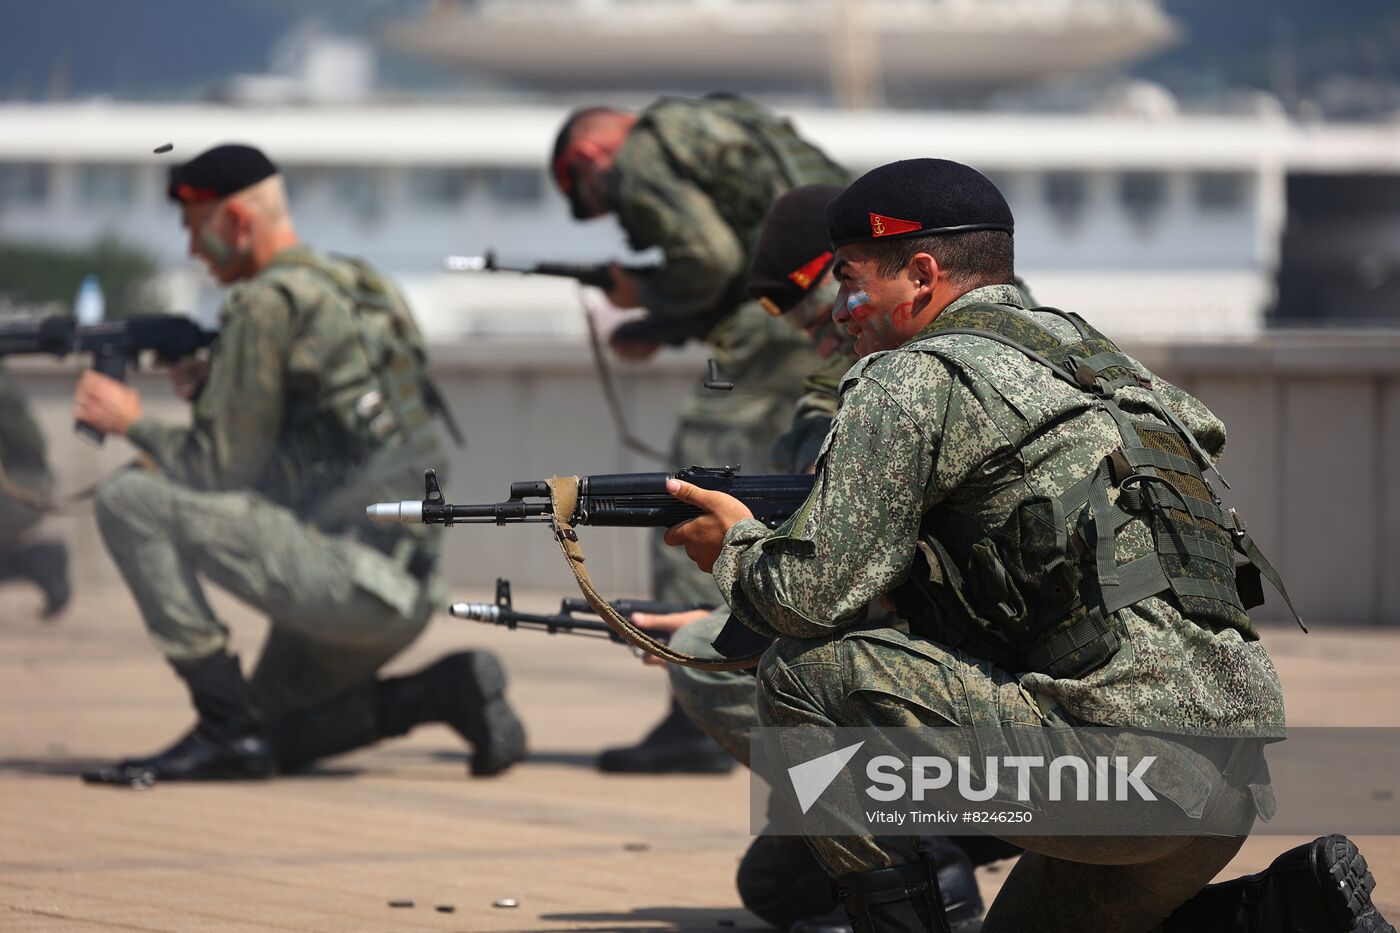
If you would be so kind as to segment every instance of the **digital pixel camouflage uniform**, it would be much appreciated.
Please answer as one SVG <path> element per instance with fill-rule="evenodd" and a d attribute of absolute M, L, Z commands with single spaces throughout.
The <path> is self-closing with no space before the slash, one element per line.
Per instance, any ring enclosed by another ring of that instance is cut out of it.
<path fill-rule="evenodd" d="M 794 518 L 775 532 L 750 519 L 731 527 L 713 574 L 729 605 L 746 625 L 778 639 L 759 667 L 758 706 L 763 725 L 1101 725 L 1267 738 L 1283 735 L 1284 715 L 1279 679 L 1264 649 L 1235 628 L 1191 621 L 1163 598 L 1149 597 L 1112 614 L 1121 647 L 1106 664 L 1076 680 L 1006 671 L 961 651 L 898 629 L 863 625 L 866 604 L 899 585 L 911 568 L 922 521 L 935 506 L 948 521 L 937 533 L 955 555 L 1003 524 L 1017 504 L 1030 495 L 1059 496 L 1121 443 L 1118 428 L 1087 394 L 1070 387 L 1018 352 L 984 338 L 948 334 L 924 349 L 875 353 L 855 365 L 841 385 L 840 408 L 817 465 L 814 493 Z M 1028 849 L 987 916 L 985 930 L 1148 930 L 1204 885 L 1239 849 L 1238 837 L 1178 837 L 1159 841 L 1160 851 L 1144 854 L 1145 841 L 1018 838 Z M 833 877 L 914 862 L 915 838 L 853 836 L 811 838 L 814 851 Z M 1253 771 L 1246 784 L 1215 771 L 1196 789 L 1222 808 L 1271 815 L 1267 777 Z M 1224 427 L 1201 403 L 1157 378 L 1158 391 L 1214 459 L 1224 451 Z M 1000 303 L 1068 340 L 1063 318 L 1026 310 L 1014 286 L 992 286 L 971 291 L 942 312 L 941 319 L 978 302 Z M 1151 534 L 1129 525 L 1115 541 L 1117 563 L 1152 552 Z M 1147 392 L 1128 388 L 1123 395 L 1149 404 Z"/>
<path fill-rule="evenodd" d="M 317 728 L 346 735 L 322 737 L 327 748 L 373 739 L 373 674 L 421 632 L 439 595 L 435 584 L 436 538 L 417 526 L 375 525 L 363 520 L 366 503 L 392 499 L 421 484 L 423 465 L 441 463 L 439 447 L 419 390 L 422 378 L 421 336 L 395 288 L 361 263 L 325 257 L 299 245 L 280 253 L 252 279 L 231 290 L 221 311 L 222 330 L 188 428 L 143 418 L 129 428 L 128 439 L 155 461 L 157 470 L 129 469 L 106 482 L 95 496 L 99 529 L 137 602 L 155 645 L 173 662 L 191 662 L 223 651 L 229 636 L 202 593 L 201 576 L 269 615 L 271 628 L 251 682 L 253 702 L 274 731 L 277 718 L 341 695 L 342 722 L 317 724 Z"/>
<path fill-rule="evenodd" d="M 750 731 L 759 726 L 754 679 L 746 672 L 725 672 L 671 665 L 667 667 L 674 694 L 691 719 L 743 764 L 748 765 Z M 854 362 L 853 354 L 836 353 L 821 362 L 803 381 L 803 391 L 793 408 L 788 429 L 775 441 L 770 453 L 772 466 L 777 472 L 792 474 L 811 471 L 838 410 L 841 381 Z M 729 616 L 727 608 L 683 627 L 672 636 L 671 644 L 687 654 L 718 659 L 719 655 L 711 646 Z M 1021 294 L 1022 307 L 1034 307 L 1034 300 L 1028 286 L 1019 276 L 1013 281 Z M 830 306 L 835 297 L 835 289 L 828 286 L 810 297 Z"/>
<path fill-rule="evenodd" d="M 664 98 L 643 111 L 618 153 L 609 198 L 633 249 L 661 248 L 665 258 L 661 270 L 639 278 L 641 304 L 671 343 L 703 339 L 734 391 L 706 390 L 698 379 L 683 408 L 670 451 L 674 467 L 736 465 L 751 473 L 766 471 L 770 444 L 785 428 L 805 377 L 821 363 L 806 338 L 745 297 L 745 283 L 752 250 L 767 209 L 776 197 L 794 186 L 815 183 L 847 184 L 847 174 L 780 119 L 746 100 L 718 97 L 699 100 Z M 655 597 L 675 602 L 713 602 L 714 585 L 681 556 L 662 546 L 658 535 L 653 552 Z"/>

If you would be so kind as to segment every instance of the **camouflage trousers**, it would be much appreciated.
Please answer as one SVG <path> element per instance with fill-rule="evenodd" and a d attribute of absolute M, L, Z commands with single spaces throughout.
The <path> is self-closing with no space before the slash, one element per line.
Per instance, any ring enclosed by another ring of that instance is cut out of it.
<path fill-rule="evenodd" d="M 804 380 L 822 364 L 807 338 L 754 303 L 744 304 L 709 335 L 710 351 L 719 364 L 724 378 L 736 386 L 731 392 L 704 388 L 704 379 L 697 380 L 685 402 L 671 443 L 670 456 L 674 469 L 694 465 L 741 467 L 747 474 L 772 472 L 770 453 L 774 439 L 787 430 L 795 404 L 804 391 Z M 721 604 L 718 593 L 709 575 L 699 571 L 680 549 L 666 547 L 658 530 L 651 550 L 653 594 L 656 599 L 675 602 Z"/>
<path fill-rule="evenodd" d="M 758 726 L 755 677 L 748 671 L 708 671 L 672 664 L 667 667 L 673 695 L 686 714 L 728 753 L 746 766 L 750 765 L 750 731 Z M 719 658 L 712 645 L 728 618 L 729 609 L 723 608 L 681 628 L 671 636 L 670 645 L 679 651 L 704 658 Z"/>
<path fill-rule="evenodd" d="M 343 726 L 351 734 L 372 732 L 374 678 L 378 669 L 417 638 L 431 615 L 430 587 L 419 584 L 387 556 L 347 536 L 327 535 L 305 524 L 290 511 L 251 491 L 207 492 L 193 490 L 154 472 L 130 468 L 105 481 L 95 496 L 96 517 L 104 542 L 133 594 L 154 644 L 172 661 L 195 660 L 223 650 L 230 634 L 206 601 L 200 576 L 268 615 L 271 629 L 250 681 L 255 704 L 266 720 L 336 700 L 344 715 L 372 720 Z M 396 607 L 386 602 L 385 592 L 414 593 L 411 602 Z M 386 581 L 400 584 L 397 591 L 386 589 Z"/>
<path fill-rule="evenodd" d="M 758 671 L 757 704 L 760 724 L 775 727 L 818 726 L 1035 726 L 1072 724 L 1051 705 L 1030 695 L 1011 674 L 925 639 L 890 628 L 852 629 L 820 639 L 779 639 L 765 655 Z M 1153 930 L 1176 908 L 1206 885 L 1233 857 L 1244 841 L 1239 836 L 1012 837 L 1026 849 L 986 916 L 983 933 L 1083 931 L 1138 933 Z M 808 837 L 816 857 L 833 877 L 909 863 L 918 857 L 916 836 Z M 1251 793 L 1215 774 L 1209 776 L 1213 812 L 1238 813 L 1246 826 L 1256 811 Z M 773 769 L 800 762 L 772 762 Z"/>

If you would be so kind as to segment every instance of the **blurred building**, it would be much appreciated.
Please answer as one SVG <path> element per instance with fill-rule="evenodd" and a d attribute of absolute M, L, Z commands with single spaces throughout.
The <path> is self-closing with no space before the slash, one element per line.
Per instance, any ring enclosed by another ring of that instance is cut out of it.
<path fill-rule="evenodd" d="M 1400 270 L 1396 199 L 1400 186 L 1400 128 L 1371 125 L 1304 127 L 1266 109 L 1229 116 L 1125 112 L 1041 115 L 975 112 L 846 111 L 827 108 L 793 112 L 798 128 L 856 172 L 893 159 L 933 154 L 965 161 L 989 173 L 1006 192 L 1018 219 L 1018 264 L 1042 301 L 1076 308 L 1115 333 L 1144 338 L 1209 339 L 1254 335 L 1275 303 L 1281 257 L 1288 251 L 1279 313 L 1289 320 L 1395 321 Z M 442 255 L 496 248 L 505 259 L 603 259 L 625 248 L 612 221 L 574 224 L 544 175 L 543 162 L 565 109 L 559 106 L 342 104 L 313 106 L 133 105 L 97 102 L 53 105 L 0 105 L 0 238 L 79 244 L 111 231 L 150 250 L 168 267 L 172 306 L 209 311 L 216 301 L 212 285 L 184 258 L 185 240 L 163 190 L 165 165 L 218 142 L 258 143 L 284 167 L 299 226 L 307 239 L 326 248 L 369 257 L 405 282 L 430 332 L 442 339 L 461 334 L 578 335 L 575 288 L 559 281 L 442 274 Z M 156 157 L 151 149 L 172 140 L 174 152 Z"/>
<path fill-rule="evenodd" d="M 185 256 L 186 239 L 163 189 L 166 164 L 223 141 L 260 144 L 284 167 L 300 232 L 318 247 L 366 256 L 404 283 L 431 338 L 437 372 L 472 441 L 468 452 L 451 452 L 456 500 L 494 501 L 512 481 L 564 471 L 603 472 L 653 467 L 615 442 L 586 352 L 577 289 L 568 281 L 442 273 L 442 256 L 496 249 L 503 260 L 622 258 L 626 245 L 612 221 L 574 224 L 543 171 L 554 135 L 570 105 L 587 102 L 638 103 L 660 91 L 747 91 L 792 117 L 799 129 L 855 172 L 896 159 L 933 155 L 965 161 L 991 174 L 1017 214 L 1018 266 L 1042 302 L 1082 312 L 1164 377 L 1199 395 L 1232 426 L 1226 472 L 1247 478 L 1226 502 L 1239 505 L 1309 617 L 1358 623 L 1400 620 L 1400 525 L 1400 253 L 1400 124 L 1300 123 L 1258 95 L 1196 112 L 1151 83 L 1103 81 L 1090 91 L 1043 84 L 1120 64 L 1171 39 L 1173 27 L 1150 0 L 486 0 L 436 3 L 431 14 L 386 23 L 387 41 L 473 72 L 454 102 L 376 92 L 367 44 L 306 29 L 278 44 L 269 74 L 231 76 L 203 103 L 0 104 L 0 239 L 79 245 L 111 232 L 159 257 L 172 307 L 211 314 L 219 293 Z M 512 532 L 447 535 L 447 568 L 453 583 L 478 586 L 508 568 L 519 586 L 570 587 L 546 536 Z M 619 367 L 619 392 L 635 433 L 657 443 L 669 434 L 677 406 L 704 363 L 695 354 L 664 354 L 645 366 Z M 98 452 L 71 440 L 71 371 L 33 360 L 24 371 L 54 443 L 61 489 L 80 488 L 127 454 L 119 444 Z M 645 590 L 645 535 L 619 532 L 590 537 L 595 576 L 612 592 Z M 88 573 L 105 563 L 85 517 L 68 532 Z M 1391 330 L 1319 332 L 1279 324 L 1390 325 Z M 1275 599 L 1260 618 L 1280 616 Z"/>

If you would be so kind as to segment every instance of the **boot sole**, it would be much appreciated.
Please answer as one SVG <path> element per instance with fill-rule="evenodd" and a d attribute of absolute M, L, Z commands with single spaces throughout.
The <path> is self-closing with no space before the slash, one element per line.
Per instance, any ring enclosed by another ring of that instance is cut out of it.
<path fill-rule="evenodd" d="M 1364 857 L 1351 839 L 1341 835 L 1331 835 L 1320 840 L 1313 853 L 1313 867 L 1319 879 L 1330 879 L 1332 886 L 1329 892 L 1332 896 L 1331 911 L 1341 924 L 1337 929 L 1346 933 L 1396 933 L 1395 928 L 1378 911 L 1370 897 L 1377 883 Z"/>

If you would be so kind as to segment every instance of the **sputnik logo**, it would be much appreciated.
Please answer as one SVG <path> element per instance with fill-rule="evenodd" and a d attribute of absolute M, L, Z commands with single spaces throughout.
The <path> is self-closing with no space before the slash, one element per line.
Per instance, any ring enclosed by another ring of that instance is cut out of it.
<path fill-rule="evenodd" d="M 862 741 L 789 768 L 789 775 L 802 813 L 805 815 L 865 743 Z"/>

